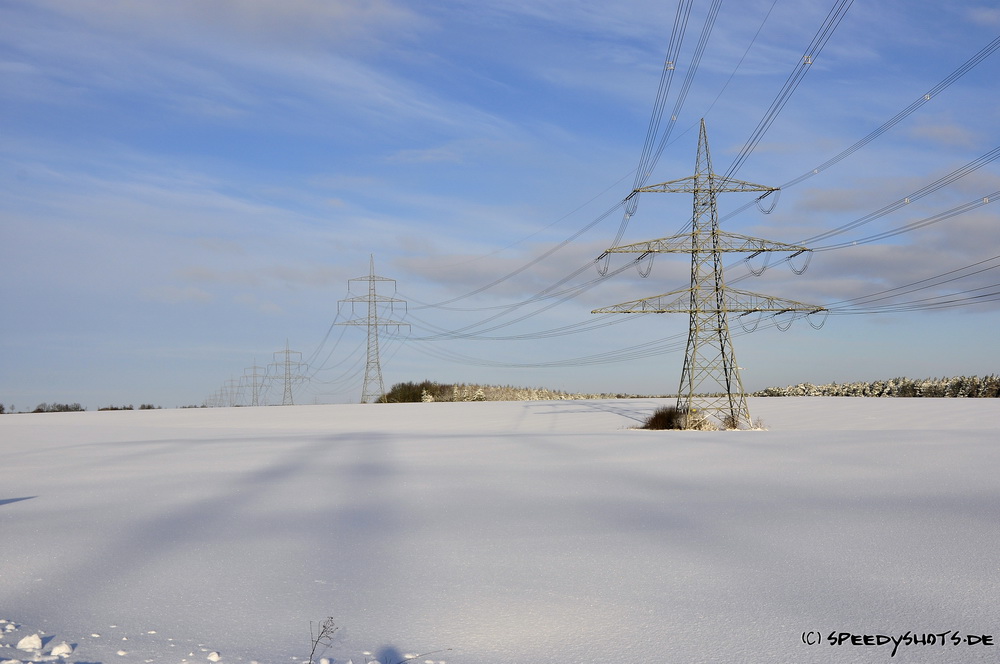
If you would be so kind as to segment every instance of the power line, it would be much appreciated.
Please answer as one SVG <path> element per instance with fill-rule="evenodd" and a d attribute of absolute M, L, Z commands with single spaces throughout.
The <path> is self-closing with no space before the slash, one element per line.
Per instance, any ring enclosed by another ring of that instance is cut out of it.
<path fill-rule="evenodd" d="M 613 244 L 618 244 L 637 209 L 639 197 L 635 192 L 647 182 L 662 152 L 677 121 L 678 112 L 697 67 L 694 60 L 685 79 L 685 92 L 677 101 L 669 122 L 655 150 L 656 138 L 660 133 L 659 127 L 665 108 L 691 11 L 691 0 L 678 3 L 674 26 L 668 45 L 667 52 L 656 97 L 650 119 L 631 194 L 625 199 L 623 216 Z M 715 18 L 721 0 L 717 0 L 710 11 L 696 52 L 698 61 L 703 50 Z M 606 255 L 599 269 L 603 275 L 608 270 L 608 259 Z"/>
<path fill-rule="evenodd" d="M 463 294 L 432 305 L 422 305 L 422 307 L 442 307 L 483 292 L 492 288 L 520 274 L 539 263 L 577 239 L 606 218 L 621 206 L 624 202 L 619 202 L 559 243 L 523 265 L 485 285 Z M 521 303 L 514 303 L 510 308 L 519 307 Z M 587 265 L 588 269 L 591 263 Z"/>
<path fill-rule="evenodd" d="M 842 20 L 854 0 L 838 0 L 830 11 L 824 22 L 807 47 L 800 60 L 773 101 L 763 117 L 723 177 L 731 177 L 738 171 L 766 133 L 820 54 Z"/>
<path fill-rule="evenodd" d="M 813 236 L 804 241 L 809 242 L 816 242 L 840 234 L 858 227 L 876 219 L 903 208 L 918 200 L 947 186 L 1000 158 L 1000 145 L 985 154 L 927 185 L 863 217 L 825 232 Z"/>
<path fill-rule="evenodd" d="M 832 303 L 828 305 L 831 310 L 841 313 L 857 313 L 861 311 L 860 307 L 868 306 L 875 302 L 882 301 L 940 286 L 981 274 L 1000 267 L 1000 255 L 998 255 L 936 275 L 866 295 Z"/>
<path fill-rule="evenodd" d="M 938 83 L 888 120 L 849 147 L 819 165 L 783 184 L 778 188 L 785 190 L 817 175 L 847 158 L 884 134 L 930 101 L 937 98 L 941 93 L 1000 48 L 1000 37 L 997 37 Z M 752 207 L 755 204 L 751 202 L 740 207 L 724 216 L 723 221 Z M 802 242 L 812 241 L 807 239 Z"/>
<path fill-rule="evenodd" d="M 588 281 L 578 285 L 574 284 L 563 288 L 567 284 L 581 274 L 584 269 L 588 269 L 592 263 L 587 263 L 583 268 L 579 269 L 552 285 L 529 298 L 512 304 L 468 310 L 502 309 L 502 313 L 479 322 L 459 329 L 450 331 L 423 322 L 423 327 L 432 331 L 437 339 L 451 338 L 505 340 L 545 338 L 590 331 L 602 328 L 618 322 L 611 322 L 610 318 L 601 317 L 597 321 L 559 326 L 550 329 L 520 334 L 488 336 L 488 334 L 504 327 L 518 323 L 578 296 L 600 281 Z M 1000 37 L 998 37 L 973 57 L 937 85 L 889 120 L 847 149 L 799 177 L 781 186 L 784 188 L 795 185 L 829 168 L 857 152 L 938 95 L 946 88 L 993 53 L 1000 45 Z M 973 209 L 996 199 L 998 191 L 987 196 L 928 218 L 910 223 L 895 229 L 872 235 L 853 241 L 819 247 L 815 251 L 826 251 L 854 246 L 887 238 L 945 220 Z M 625 200 L 609 210 L 596 220 L 571 236 L 554 248 L 526 264 L 483 287 L 466 294 L 435 305 L 425 305 L 423 306 L 446 309 L 448 304 L 482 292 L 524 272 L 577 239 L 584 232 L 591 229 L 629 199 Z M 879 217 L 900 209 L 893 204 L 844 226 L 824 232 L 817 237 L 826 239 L 860 226 Z M 976 289 L 970 289 L 977 292 L 962 291 L 950 297 L 947 306 L 969 306 L 989 300 L 989 294 L 980 292 Z M 568 360 L 559 366 L 574 366 L 578 363 L 585 363 L 602 361 L 618 351 L 610 351 L 609 353 Z M 523 307 L 536 304 L 542 305 L 538 310 L 505 322 L 500 321 L 501 317 L 508 316 Z M 912 307 L 937 308 L 944 308 L 944 304 L 933 298 L 923 298 L 913 301 Z M 646 356 L 644 351 L 653 348 L 666 348 L 655 344 L 623 352 L 617 356 L 622 358 Z M 848 304 L 838 305 L 833 313 L 845 315 L 861 313 L 860 304 L 855 306 L 855 310 L 851 311 Z M 332 324 L 323 341 L 310 358 L 310 362 L 322 352 L 333 328 Z M 873 313 L 892 313 L 888 305 L 873 304 L 869 309 Z M 824 26 L 831 24 L 831 17 L 837 17 L 838 6 L 846 11 L 846 4 L 842 2 L 831 11 Z M 333 347 L 326 356 L 326 360 L 320 368 L 330 369 L 326 364 L 332 357 L 337 347 L 338 338 Z M 553 366 L 557 364 L 504 364 L 503 366 Z M 815 44 L 818 38 L 828 39 L 831 32 L 824 34 L 822 29 L 813 40 Z M 242 389 L 242 384 L 240 388 L 224 390 L 228 399 L 230 394 L 237 393 Z M 771 107 L 784 104 L 780 93 Z M 310 378 L 315 378 L 319 369 L 310 369 Z M 665 97 L 660 110 L 661 118 L 667 101 Z M 803 71 L 806 61 L 805 56 L 798 68 Z M 761 122 L 773 122 L 775 116 L 769 119 L 767 115 Z M 953 181 L 938 184 L 936 189 L 940 189 Z M 333 366 L 340 366 L 350 358 L 346 358 Z M 841 13 L 832 27 L 835 28 L 843 14 Z M 640 175 L 643 169 L 636 169 L 636 177 Z M 915 201 L 917 196 L 909 196 L 910 202 Z M 737 210 L 738 211 L 746 209 L 752 203 Z M 491 323 L 497 323 L 491 327 L 484 327 Z M 755 139 L 753 135 L 747 145 Z M 797 81 L 790 90 L 794 91 Z M 690 10 L 690 0 L 688 0 L 688 10 Z M 942 298 L 947 296 L 935 296 L 935 298 Z M 661 149 L 664 142 L 660 141 Z M 668 60 L 671 55 L 668 50 Z M 728 218 L 735 212 L 723 218 Z M 652 254 L 645 259 L 651 259 Z M 679 12 L 683 4 L 678 7 Z M 671 69 L 670 77 L 674 73 Z M 790 85 L 786 81 L 786 88 Z M 626 353 L 633 353 L 629 357 Z M 344 331 L 340 332 L 342 338 Z M 554 363 L 563 361 L 551 361 Z"/>
<path fill-rule="evenodd" d="M 780 317 L 770 315 L 766 323 L 758 321 L 748 326 L 741 321 L 741 328 L 732 332 L 732 337 L 740 337 L 758 330 L 774 328 L 785 331 L 794 320 L 805 318 L 813 328 L 821 328 L 826 315 L 845 316 L 887 314 L 924 310 L 928 311 L 977 305 L 1000 301 L 1000 282 L 924 298 L 876 305 L 876 302 L 937 287 L 1000 268 L 1000 256 L 995 256 L 984 260 L 916 281 L 855 298 L 826 304 L 823 312 L 814 313 L 792 312 L 783 313 Z M 534 362 L 516 362 L 482 358 L 439 348 L 433 344 L 419 343 L 413 347 L 434 358 L 463 365 L 502 368 L 540 369 L 545 368 L 571 368 L 633 361 L 681 351 L 685 348 L 686 334 L 675 334 L 663 338 L 593 354 Z M 817 324 L 812 321 L 817 315 L 821 316 Z"/>
<path fill-rule="evenodd" d="M 780 186 L 779 189 L 786 189 L 820 173 L 850 156 L 876 139 L 949 87 L 1000 48 L 1000 36 L 992 41 L 941 81 L 917 98 L 914 102 L 848 148 L 803 174 Z M 686 28 L 685 7 L 685 3 L 680 3 L 665 61 L 656 103 L 651 117 L 644 150 L 647 156 L 640 159 L 640 167 L 635 169 L 638 184 L 641 172 L 650 170 L 649 164 L 653 154 L 651 150 L 666 101 L 664 95 L 669 88 L 669 81 L 673 74 L 679 54 L 678 33 L 682 25 Z M 548 251 L 516 269 L 483 286 L 463 294 L 435 304 L 421 303 L 414 309 L 427 308 L 448 308 L 447 305 L 486 291 L 522 273 L 558 251 L 603 220 L 624 204 L 627 213 L 637 203 L 631 195 L 603 213 L 596 219 Z M 841 2 L 832 9 L 823 26 L 813 38 L 809 48 L 816 46 L 820 52 L 847 9 L 846 3 Z M 533 302 L 533 298 L 521 302 L 490 307 L 467 308 L 463 310 L 512 309 Z M 719 218 L 724 221 L 753 206 L 753 201 Z M 806 57 L 795 68 L 800 75 L 794 84 L 796 88 L 805 72 Z M 774 7 L 773 2 L 747 50 L 752 46 Z M 783 105 L 787 98 L 785 94 L 778 94 L 771 107 Z M 765 116 L 760 123 L 768 125 L 777 117 L 776 113 Z M 622 225 L 613 244 L 617 244 L 624 232 Z M 762 132 L 755 142 L 752 136 L 746 144 L 759 142 Z M 794 91 L 790 83 L 786 82 L 787 87 Z M 665 140 L 660 140 L 661 150 Z M 745 51 L 740 62 L 747 56 Z M 815 62 L 815 58 L 810 58 L 809 62 Z M 803 243 L 812 241 L 806 238 Z"/>

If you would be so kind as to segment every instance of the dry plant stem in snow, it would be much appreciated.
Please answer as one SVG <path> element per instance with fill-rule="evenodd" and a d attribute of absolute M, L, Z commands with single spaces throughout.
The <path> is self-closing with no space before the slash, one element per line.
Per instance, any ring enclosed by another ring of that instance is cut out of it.
<path fill-rule="evenodd" d="M 321 646 L 320 655 L 332 645 L 334 635 L 338 628 L 335 624 L 332 617 L 328 617 L 323 622 L 319 624 L 316 633 L 314 634 L 312 621 L 310 621 L 311 650 L 309 655 L 308 664 L 315 664 L 315 658 L 317 655 L 317 649 Z"/>
<path fill-rule="evenodd" d="M 316 658 L 321 657 L 324 652 L 333 645 L 334 636 L 338 629 L 331 616 L 320 623 L 314 633 L 314 624 L 310 620 L 311 649 L 307 664 L 316 664 Z M 364 653 L 366 664 L 402 664 L 434 654 L 450 651 L 450 648 L 421 654 L 407 655 L 397 662 L 381 662 L 377 659 L 370 659 L 371 653 Z"/>

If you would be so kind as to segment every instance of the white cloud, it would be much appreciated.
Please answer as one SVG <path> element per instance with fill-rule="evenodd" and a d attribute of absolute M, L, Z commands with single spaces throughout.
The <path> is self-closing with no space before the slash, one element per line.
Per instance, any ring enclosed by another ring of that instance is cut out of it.
<path fill-rule="evenodd" d="M 434 148 L 402 150 L 388 157 L 387 161 L 399 163 L 435 163 L 448 162 L 457 164 L 464 162 L 461 152 L 455 148 L 450 146 L 442 146 Z"/>
<path fill-rule="evenodd" d="M 967 9 L 969 17 L 972 21 L 980 25 L 989 26 L 1000 26 L 1000 8 L 992 7 L 982 6 Z"/>
<path fill-rule="evenodd" d="M 279 290 L 299 288 L 317 288 L 334 286 L 346 280 L 344 268 L 322 265 L 307 266 L 287 264 L 260 266 L 247 265 L 245 261 L 233 266 L 221 267 L 205 265 L 192 265 L 176 270 L 176 277 L 182 280 L 204 285 L 223 285 L 228 287 Z M 256 261 L 262 258 L 258 255 L 249 260 Z"/>
<path fill-rule="evenodd" d="M 389 2 L 323 2 L 312 0 L 281 2 L 258 0 L 253 2 L 103 3 L 49 3 L 45 19 L 28 9 L 12 17 L 19 29 L 10 35 L 16 49 L 38 64 L 9 63 L 23 80 L 17 89 L 36 90 L 35 96 L 56 104 L 85 100 L 96 108 L 121 101 L 104 95 L 129 95 L 136 103 L 154 99 L 160 113 L 199 117 L 213 123 L 239 121 L 240 125 L 277 124 L 273 118 L 295 113 L 300 119 L 281 128 L 293 132 L 340 132 L 336 118 L 350 118 L 351 125 L 399 122 L 399 118 L 415 118 L 425 122 L 451 124 L 455 105 L 442 102 L 428 89 L 364 60 L 385 56 L 386 45 L 399 50 L 407 40 L 402 35 L 432 28 L 427 22 L 411 11 Z M 325 118 L 315 111 L 324 107 Z"/>
<path fill-rule="evenodd" d="M 235 297 L 235 302 L 251 309 L 259 313 L 267 315 L 276 315 L 284 313 L 281 306 L 271 301 L 261 299 L 253 294 L 242 294 Z"/>
<path fill-rule="evenodd" d="M 45 8 L 50 14 L 103 31 L 124 33 L 138 38 L 176 44 L 191 43 L 200 40 L 219 42 L 240 42 L 294 49 L 317 46 L 355 48 L 371 43 L 383 43 L 389 37 L 399 37 L 426 24 L 419 14 L 392 0 L 339 0 L 335 2 L 320 0 L 219 0 L 207 3 L 196 0 L 177 0 L 167 3 L 122 0 L 115 2 L 83 0 L 69 4 L 51 0 L 40 0 L 32 5 Z"/>
<path fill-rule="evenodd" d="M 926 118 L 907 132 L 910 136 L 916 139 L 930 142 L 949 147 L 972 148 L 982 145 L 982 142 L 976 134 L 965 127 L 958 124 L 940 121 L 934 121 Z"/>

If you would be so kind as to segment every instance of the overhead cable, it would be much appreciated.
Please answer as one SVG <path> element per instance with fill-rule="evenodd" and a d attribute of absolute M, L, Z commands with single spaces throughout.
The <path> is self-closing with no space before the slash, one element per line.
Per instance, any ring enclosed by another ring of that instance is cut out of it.
<path fill-rule="evenodd" d="M 809 69 L 816 60 L 842 20 L 854 0 L 838 0 L 832 8 L 823 24 L 807 47 L 805 52 L 751 135 L 725 174 L 726 179 L 733 176 L 741 167 L 768 130 Z"/>
<path fill-rule="evenodd" d="M 820 173 L 842 161 L 881 136 L 924 105 L 938 96 L 946 89 L 1000 48 L 1000 36 L 998 36 L 973 56 L 952 72 L 941 81 L 891 118 L 852 145 L 826 161 L 801 175 L 781 185 L 779 189 L 786 189 L 796 185 Z M 750 202 L 725 215 L 721 220 L 728 219 L 752 207 L 755 202 Z"/>

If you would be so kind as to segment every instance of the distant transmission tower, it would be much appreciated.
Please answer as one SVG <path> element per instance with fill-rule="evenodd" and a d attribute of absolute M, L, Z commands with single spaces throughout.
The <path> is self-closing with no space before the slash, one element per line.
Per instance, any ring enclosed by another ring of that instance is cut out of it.
<path fill-rule="evenodd" d="M 691 282 L 688 288 L 595 310 L 592 313 L 687 313 L 690 317 L 689 334 L 676 405 L 685 414 L 688 428 L 693 428 L 701 418 L 711 417 L 727 428 L 748 428 L 752 427 L 745 393 L 736 361 L 727 318 L 730 312 L 742 316 L 750 314 L 801 312 L 815 313 L 825 310 L 821 307 L 725 287 L 721 254 L 728 252 L 750 253 L 752 258 L 764 252 L 792 252 L 792 257 L 810 251 L 807 247 L 786 244 L 720 231 L 716 198 L 722 192 L 764 192 L 764 197 L 777 189 L 716 175 L 712 170 L 704 119 L 701 120 L 695 175 L 637 189 L 633 192 L 693 193 L 694 203 L 691 233 L 610 248 L 605 253 L 639 253 L 644 256 L 656 253 L 691 253 Z"/>
<path fill-rule="evenodd" d="M 283 378 L 284 389 L 282 401 L 282 405 L 294 405 L 292 386 L 293 382 L 303 379 L 300 371 L 302 366 L 301 357 L 301 352 L 289 350 L 288 340 L 283 351 L 277 351 L 273 353 L 275 361 L 270 366 L 276 369 L 275 373 Z M 293 356 L 297 356 L 299 359 L 292 360 Z M 283 356 L 282 360 L 278 360 L 278 356 Z"/>
<path fill-rule="evenodd" d="M 246 369 L 242 378 L 243 382 L 249 386 L 251 395 L 250 406 L 260 406 L 260 395 L 266 384 L 265 382 L 266 374 L 261 372 L 265 371 L 265 368 L 256 365 L 254 359 L 254 365 Z"/>
<path fill-rule="evenodd" d="M 367 294 L 344 299 L 339 303 L 351 303 L 353 317 L 353 307 L 359 303 L 367 303 L 367 312 L 365 316 L 350 319 L 338 325 L 367 326 L 367 358 L 361 403 L 367 403 L 373 399 L 380 399 L 384 393 L 384 388 L 379 355 L 379 328 L 393 326 L 399 328 L 410 324 L 388 318 L 384 318 L 379 315 L 380 308 L 387 311 L 391 314 L 397 304 L 405 304 L 404 300 L 379 294 L 376 288 L 377 282 L 391 282 L 395 292 L 395 280 L 375 275 L 373 256 L 370 256 L 370 271 L 368 276 L 350 279 L 349 282 L 368 281 Z"/>
<path fill-rule="evenodd" d="M 230 407 L 234 407 L 242 404 L 242 387 L 239 379 L 231 378 L 225 382 L 225 388 L 228 399 L 227 405 Z"/>

